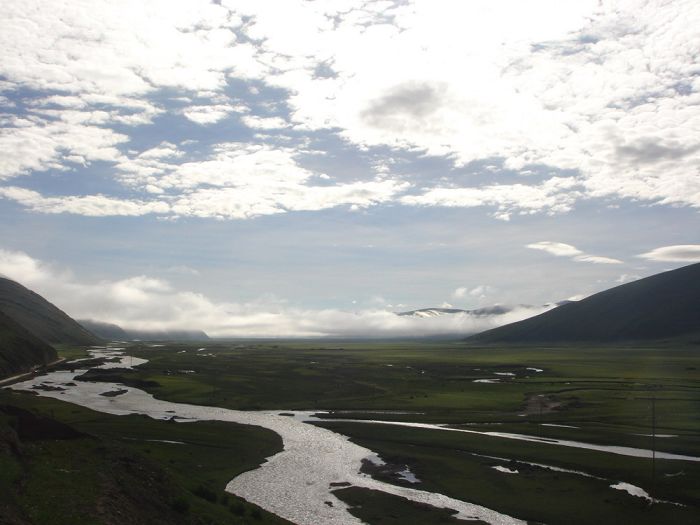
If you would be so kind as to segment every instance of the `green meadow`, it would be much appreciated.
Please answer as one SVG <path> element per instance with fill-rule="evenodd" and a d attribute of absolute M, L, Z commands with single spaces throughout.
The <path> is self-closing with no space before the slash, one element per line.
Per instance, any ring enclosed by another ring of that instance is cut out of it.
<path fill-rule="evenodd" d="M 328 411 L 327 420 L 318 424 L 341 433 L 380 454 L 389 465 L 370 474 L 388 482 L 437 492 L 497 510 L 533 523 L 679 523 L 697 523 L 700 518 L 700 463 L 630 457 L 601 452 L 473 434 L 343 421 L 376 419 L 448 424 L 457 428 L 515 433 L 700 456 L 700 349 L 693 345 L 542 347 L 477 347 L 458 342 L 289 341 L 285 342 L 238 341 L 156 345 L 132 344 L 127 352 L 150 361 L 132 371 L 119 369 L 90 373 L 82 379 L 119 382 L 145 389 L 161 399 L 245 410 L 271 409 Z M 121 417 L 102 415 L 70 405 L 23 394 L 2 393 L 4 399 L 58 419 L 83 432 L 111 441 L 165 469 L 187 504 L 189 517 L 202 513 L 215 523 L 236 523 L 236 519 L 249 519 L 254 508 L 223 494 L 224 485 L 238 473 L 258 465 L 281 446 L 275 435 L 262 429 L 221 423 L 172 424 L 135 416 Z M 366 523 L 452 523 L 451 514 L 365 489 L 339 488 L 335 493 Z M 653 503 L 609 486 L 621 482 L 631 483 L 664 502 Z M 421 482 L 412 485 L 396 475 L 407 466 Z M 275 518 L 258 510 L 257 519 L 273 524 Z M 231 511 L 231 506 L 244 506 L 242 518 Z M 158 443 L 158 439 L 181 441 L 185 444 Z M 216 461 L 226 449 L 226 461 Z"/>

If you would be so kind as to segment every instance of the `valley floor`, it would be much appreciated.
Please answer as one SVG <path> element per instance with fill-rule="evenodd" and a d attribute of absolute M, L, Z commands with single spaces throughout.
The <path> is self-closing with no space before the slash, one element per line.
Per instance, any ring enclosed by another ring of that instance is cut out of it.
<path fill-rule="evenodd" d="M 127 353 L 149 361 L 133 370 L 111 369 L 89 372 L 82 380 L 118 383 L 148 391 L 160 399 L 240 410 L 306 410 L 327 412 L 315 424 L 349 437 L 352 441 L 379 454 L 386 464 L 381 468 L 364 465 L 367 473 L 386 483 L 437 493 L 483 506 L 524 521 L 550 523 L 697 523 L 700 518 L 700 462 L 638 457 L 553 445 L 548 438 L 618 446 L 700 457 L 700 376 L 697 347 L 603 347 L 523 348 L 467 347 L 463 343 L 317 342 L 251 342 L 150 345 L 130 345 Z M 414 523 L 458 523 L 447 511 L 365 488 L 338 486 L 332 495 L 350 506 L 350 511 L 366 523 L 402 523 L 402 516 L 414 516 Z M 269 452 L 247 450 L 248 442 L 242 433 L 235 438 L 234 464 L 204 466 L 200 485 L 181 483 L 183 498 L 191 505 L 218 505 L 201 497 L 203 486 L 222 501 L 224 484 L 242 470 L 236 464 L 258 465 Z M 47 413 L 83 432 L 92 424 L 70 415 L 85 411 L 64 403 L 4 392 L 0 401 Z M 143 442 L 155 464 L 176 476 L 181 455 L 199 453 L 190 449 L 193 434 L 178 447 L 168 443 Z M 144 436 L 140 417 L 99 415 L 101 433 L 116 435 L 113 429 L 130 430 L 119 445 L 131 447 Z M 449 432 L 441 429 L 372 424 L 360 420 L 388 420 L 447 425 L 457 429 L 524 434 L 537 441 L 518 441 L 480 433 Z M 31 476 L 20 468 L 16 477 L 2 482 L 14 484 L 13 508 L 23 510 L 21 483 L 32 484 Z M 237 522 L 232 511 L 223 516 L 209 512 L 210 523 Z M 179 441 L 165 427 L 162 440 Z M 273 519 L 259 509 L 260 520 Z M 153 421 L 147 425 L 174 425 Z M 153 449 L 168 449 L 153 456 Z M 25 523 L 43 523 L 29 518 Z"/>

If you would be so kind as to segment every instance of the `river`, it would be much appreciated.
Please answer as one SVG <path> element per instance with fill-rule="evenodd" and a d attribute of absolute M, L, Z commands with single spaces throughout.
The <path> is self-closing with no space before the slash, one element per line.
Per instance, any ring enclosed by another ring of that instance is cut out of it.
<path fill-rule="evenodd" d="M 306 413 L 291 418 L 276 411 L 243 411 L 162 401 L 139 389 L 118 384 L 75 381 L 85 370 L 53 372 L 11 385 L 11 389 L 32 391 L 42 396 L 51 397 L 105 413 L 117 415 L 140 414 L 163 420 L 173 418 L 182 423 L 204 420 L 214 420 L 261 426 L 279 434 L 283 440 L 284 450 L 270 458 L 257 469 L 241 474 L 228 483 L 226 490 L 294 523 L 301 525 L 352 525 L 364 523 L 349 512 L 347 505 L 334 496 L 332 483 L 348 483 L 353 486 L 377 490 L 414 501 L 457 511 L 455 517 L 466 520 L 478 519 L 496 525 L 524 524 L 525 522 L 484 507 L 435 493 L 384 483 L 360 472 L 363 459 L 381 463 L 380 458 L 370 450 L 350 442 L 347 437 L 304 421 Z M 123 355 L 121 348 L 96 348 L 90 351 L 94 357 L 118 357 L 118 361 L 109 362 L 102 366 L 111 368 L 136 366 L 146 361 Z M 60 391 L 32 388 L 43 384 L 64 389 Z M 127 391 L 120 395 L 112 397 L 100 395 L 115 390 Z"/>
<path fill-rule="evenodd" d="M 385 483 L 360 472 L 363 460 L 383 462 L 373 451 L 350 442 L 347 437 L 310 423 L 318 419 L 310 412 L 296 412 L 294 417 L 280 415 L 279 411 L 243 411 L 162 401 L 139 389 L 117 384 L 74 381 L 84 370 L 52 372 L 8 387 L 18 390 L 26 390 L 86 407 L 101 412 L 117 415 L 144 414 L 157 419 L 174 419 L 181 423 L 203 420 L 217 420 L 260 426 L 280 434 L 285 450 L 269 458 L 258 468 L 239 475 L 227 484 L 226 490 L 294 523 L 301 525 L 347 525 L 363 523 L 348 511 L 348 506 L 333 495 L 333 484 L 343 483 L 379 491 L 437 507 L 454 509 L 458 519 L 471 520 L 477 519 L 494 525 L 525 524 L 520 520 L 485 507 L 436 493 Z M 567 446 L 638 457 L 650 457 L 651 451 L 626 447 L 605 446 L 572 441 L 539 438 L 520 434 L 476 431 L 429 424 L 344 419 L 369 424 L 395 425 L 444 431 L 476 433 L 496 438 L 532 441 L 550 445 Z M 94 357 L 110 357 L 117 360 L 101 365 L 106 368 L 139 366 L 147 361 L 123 355 L 122 348 L 107 347 L 90 350 Z M 697 457 L 656 452 L 658 459 L 700 461 Z M 64 389 L 60 391 L 34 389 L 43 384 Z M 127 391 L 111 398 L 101 394 L 115 390 Z"/>

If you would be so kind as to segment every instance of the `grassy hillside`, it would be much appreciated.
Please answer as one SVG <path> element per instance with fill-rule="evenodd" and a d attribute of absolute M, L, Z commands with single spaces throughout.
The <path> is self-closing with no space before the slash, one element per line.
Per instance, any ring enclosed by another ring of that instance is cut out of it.
<path fill-rule="evenodd" d="M 55 349 L 34 336 L 12 319 L 7 316 L 0 311 L 0 378 L 31 370 L 33 366 L 49 363 L 57 359 L 57 355 Z"/>
<path fill-rule="evenodd" d="M 700 263 L 645 278 L 604 291 L 577 302 L 569 303 L 534 317 L 471 336 L 467 341 L 479 343 L 521 343 L 642 341 L 681 338 L 691 339 L 700 338 Z"/>
<path fill-rule="evenodd" d="M 61 310 L 39 295 L 14 281 L 0 277 L 0 311 L 7 315 L 35 336 L 50 344 L 65 344 L 86 345 L 99 344 L 101 340 L 83 327 Z"/>

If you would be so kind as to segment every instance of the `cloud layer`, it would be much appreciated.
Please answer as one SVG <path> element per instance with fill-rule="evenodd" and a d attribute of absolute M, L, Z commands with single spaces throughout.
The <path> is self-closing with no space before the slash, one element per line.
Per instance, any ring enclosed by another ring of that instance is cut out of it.
<path fill-rule="evenodd" d="M 0 93 L 5 107 L 0 134 L 0 182 L 15 179 L 0 194 L 36 212 L 111 215 L 145 214 L 243 219 L 269 214 L 396 204 L 424 207 L 482 207 L 504 221 L 519 215 L 567 213 L 583 200 L 604 199 L 700 207 L 700 82 L 696 60 L 700 50 L 700 5 L 695 0 L 602 2 L 592 0 L 524 2 L 513 0 L 490 1 L 404 2 L 287 1 L 282 4 L 252 1 L 94 1 L 87 6 L 71 1 L 10 0 L 0 6 Z M 328 154 L 329 141 L 341 141 L 358 159 L 364 155 L 381 165 L 392 154 L 443 158 L 451 164 L 439 181 L 422 180 L 421 175 L 359 168 L 345 181 L 314 166 L 308 144 L 319 141 L 322 154 Z M 64 192 L 26 186 L 27 176 L 46 171 L 68 175 L 104 165 L 124 191 L 80 192 L 68 183 Z M 454 177 L 452 172 L 488 159 L 496 159 L 497 181 L 483 171 L 468 179 Z M 179 140 L 160 147 L 165 135 L 179 135 Z"/>
<path fill-rule="evenodd" d="M 579 262 L 586 262 L 596 264 L 622 264 L 623 261 L 612 258 L 587 254 L 575 247 L 571 245 L 563 243 L 548 241 L 542 241 L 534 243 L 528 244 L 527 248 L 544 251 L 552 255 L 560 257 L 567 257 Z"/>
<path fill-rule="evenodd" d="M 306 309 L 291 306 L 285 301 L 269 297 L 246 303 L 216 302 L 199 293 L 174 289 L 165 279 L 142 275 L 116 280 L 89 282 L 82 281 L 69 271 L 61 270 L 18 251 L 0 250 L 0 275 L 14 279 L 45 297 L 75 318 L 88 318 L 114 323 L 123 327 L 151 330 L 200 329 L 212 336 L 227 337 L 396 337 L 432 335 L 465 335 L 526 318 L 544 311 L 545 307 L 520 307 L 503 315 L 485 316 L 474 316 L 463 314 L 424 319 L 397 315 L 391 311 L 380 308 L 351 311 L 332 309 Z"/>
<path fill-rule="evenodd" d="M 689 245 L 677 245 L 660 247 L 640 255 L 639 257 L 653 261 L 672 262 L 700 262 L 700 245 L 696 244 Z"/>

